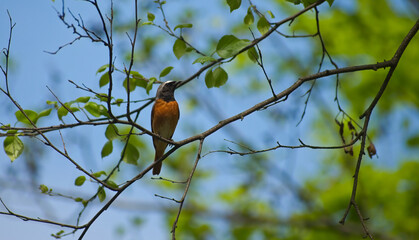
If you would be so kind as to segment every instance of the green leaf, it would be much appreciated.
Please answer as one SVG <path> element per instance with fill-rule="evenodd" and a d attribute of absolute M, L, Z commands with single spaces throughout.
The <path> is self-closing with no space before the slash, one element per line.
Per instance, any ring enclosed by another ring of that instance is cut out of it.
<path fill-rule="evenodd" d="M 116 99 L 114 103 L 118 106 L 120 106 L 124 101 L 124 100 L 119 98 L 117 99 Z"/>
<path fill-rule="evenodd" d="M 270 16 L 271 18 L 275 18 L 274 14 L 269 10 L 267 12 Z"/>
<path fill-rule="evenodd" d="M 117 139 L 119 136 L 117 127 L 113 124 L 109 124 L 106 129 L 105 134 L 106 138 L 109 140 Z"/>
<path fill-rule="evenodd" d="M 98 196 L 100 202 L 102 202 L 106 199 L 106 195 L 105 191 L 103 187 L 99 187 L 97 192 L 97 196 Z"/>
<path fill-rule="evenodd" d="M 36 121 L 40 118 L 43 117 L 49 116 L 52 110 L 53 109 L 48 109 L 44 110 L 39 113 L 37 118 Z"/>
<path fill-rule="evenodd" d="M 155 18 L 155 15 L 149 12 L 148 11 L 147 16 L 148 21 L 153 22 Z"/>
<path fill-rule="evenodd" d="M 178 58 L 176 59 L 180 59 L 186 52 L 186 46 L 185 42 L 179 39 L 177 39 L 174 44 L 173 47 L 173 51 L 175 55 Z"/>
<path fill-rule="evenodd" d="M 215 83 L 212 71 L 212 69 L 209 69 L 206 74 L 205 77 L 205 83 L 207 87 L 207 88 L 211 88 L 214 87 L 214 81 Z"/>
<path fill-rule="evenodd" d="M 96 74 L 97 74 L 104 71 L 105 70 L 109 67 L 109 64 L 106 64 L 102 66 L 97 70 Z"/>
<path fill-rule="evenodd" d="M 334 1 L 335 0 L 327 0 L 327 2 L 328 2 L 330 7 L 331 7 Z"/>
<path fill-rule="evenodd" d="M 22 141 L 16 136 L 9 136 L 7 137 L 6 137 L 3 143 L 4 147 L 4 149 L 7 155 L 11 160 L 12 162 L 22 154 L 24 147 L 24 145 Z"/>
<path fill-rule="evenodd" d="M 131 71 L 131 75 L 134 80 L 135 78 L 135 85 L 141 87 L 145 89 L 147 85 L 148 81 L 144 78 L 144 76 L 139 73 L 135 71 Z"/>
<path fill-rule="evenodd" d="M 115 182 L 111 180 L 107 180 L 106 182 L 109 186 L 114 188 L 118 188 L 118 186 Z"/>
<path fill-rule="evenodd" d="M 106 176 L 107 175 L 105 171 L 98 171 L 100 172 L 93 173 L 93 177 L 94 176 L 98 178 L 103 175 Z"/>
<path fill-rule="evenodd" d="M 230 7 L 230 12 L 231 12 L 239 8 L 241 4 L 241 0 L 227 0 L 227 3 Z"/>
<path fill-rule="evenodd" d="M 47 100 L 46 103 L 49 105 L 55 105 L 53 106 L 57 105 L 57 101 L 51 101 Z"/>
<path fill-rule="evenodd" d="M 62 120 L 62 117 L 67 115 L 68 114 L 68 110 L 63 106 L 62 106 L 58 108 L 57 113 L 59 120 Z"/>
<path fill-rule="evenodd" d="M 38 115 L 35 111 L 29 110 L 24 110 L 24 113 L 27 115 L 25 116 L 19 109 L 16 113 L 15 111 L 15 115 L 17 119 L 17 120 L 21 122 L 29 125 L 31 124 L 29 120 L 25 117 L 27 116 L 35 125 L 37 120 Z"/>
<path fill-rule="evenodd" d="M 84 200 L 82 199 L 84 198 L 78 197 L 73 200 L 76 202 L 81 202 Z"/>
<path fill-rule="evenodd" d="M 259 60 L 259 55 L 255 48 L 256 47 L 253 47 L 248 50 L 247 51 L 248 56 L 251 61 L 256 62 L 257 62 L 258 58 Z"/>
<path fill-rule="evenodd" d="M 83 103 L 87 103 L 90 99 L 90 97 L 88 96 L 84 96 L 86 97 L 80 97 L 76 99 L 76 102 Z"/>
<path fill-rule="evenodd" d="M 227 82 L 228 78 L 228 74 L 227 73 L 223 68 L 219 67 L 214 70 L 212 76 L 213 74 L 214 82 L 214 87 L 219 87 L 223 85 Z"/>
<path fill-rule="evenodd" d="M 198 63 L 204 64 L 205 63 L 211 61 L 209 62 L 213 62 L 217 60 L 216 59 L 212 57 L 208 56 L 202 56 L 204 57 L 200 57 L 196 59 L 193 63 L 193 64 Z"/>
<path fill-rule="evenodd" d="M 160 76 L 159 74 L 159 78 L 161 78 L 169 74 L 173 68 L 174 67 L 171 66 L 167 67 L 161 71 Z"/>
<path fill-rule="evenodd" d="M 134 91 L 136 87 L 136 80 L 131 78 L 128 80 L 130 80 L 129 84 L 131 85 L 129 85 L 130 89 L 129 88 L 130 92 Z M 128 81 L 126 77 L 123 83 L 123 87 L 127 90 L 125 91 L 128 91 L 127 86 Z"/>
<path fill-rule="evenodd" d="M 236 37 L 232 35 L 224 35 L 219 41 L 216 48 L 217 53 L 220 57 L 224 58 L 228 58 L 233 56 L 236 54 L 248 44 L 248 41 L 239 39 Z"/>
<path fill-rule="evenodd" d="M 87 111 L 92 115 L 95 117 L 100 117 L 101 115 L 100 108 L 99 110 L 100 106 L 100 105 L 94 102 L 90 102 L 86 103 L 84 107 L 86 111 Z"/>
<path fill-rule="evenodd" d="M 41 193 L 46 193 L 50 190 L 49 189 L 46 185 L 42 184 L 39 186 L 39 188 L 41 191 Z"/>
<path fill-rule="evenodd" d="M 250 6 L 247 11 L 247 13 L 244 19 L 244 23 L 248 25 L 252 25 L 254 22 L 254 17 Z"/>
<path fill-rule="evenodd" d="M 258 21 L 257 24 L 257 28 L 262 35 L 268 32 L 270 28 L 270 24 L 269 23 L 266 19 L 265 17 L 261 17 Z"/>
<path fill-rule="evenodd" d="M 99 93 L 94 96 L 102 102 L 107 102 L 108 98 L 108 95 L 105 93 Z"/>
<path fill-rule="evenodd" d="M 80 176 L 76 178 L 74 184 L 77 186 L 82 186 L 84 183 L 86 179 L 86 177 L 84 176 Z"/>
<path fill-rule="evenodd" d="M 157 79 L 153 77 L 151 78 L 150 78 L 148 83 L 146 87 L 146 91 L 148 95 L 151 89 L 152 89 L 153 85 L 154 82 L 158 80 Z"/>
<path fill-rule="evenodd" d="M 125 148 L 125 153 L 123 157 L 123 161 L 129 164 L 137 165 L 137 160 L 138 160 L 140 155 L 139 152 L 135 146 L 129 143 L 128 142 L 126 149 Z"/>
<path fill-rule="evenodd" d="M 102 87 L 108 84 L 110 80 L 109 79 L 109 75 L 108 71 L 104 73 L 100 78 L 99 83 L 99 87 Z"/>
<path fill-rule="evenodd" d="M 107 141 L 103 147 L 101 151 L 101 157 L 103 158 L 111 154 L 113 150 L 113 145 L 112 141 Z"/>
<path fill-rule="evenodd" d="M 189 23 L 187 24 L 181 24 L 177 25 L 174 29 L 175 30 L 179 28 L 179 29 L 186 28 L 192 28 L 193 26 L 194 25 Z"/>

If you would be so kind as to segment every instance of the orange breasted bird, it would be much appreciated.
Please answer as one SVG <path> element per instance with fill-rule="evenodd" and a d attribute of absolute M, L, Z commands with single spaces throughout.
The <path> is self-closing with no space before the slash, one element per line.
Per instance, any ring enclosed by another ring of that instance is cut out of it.
<path fill-rule="evenodd" d="M 158 87 L 156 95 L 156 99 L 152 109 L 151 116 L 151 124 L 152 132 L 162 137 L 167 139 L 171 139 L 175 130 L 180 115 L 179 110 L 178 104 L 174 97 L 174 92 L 176 88 L 178 82 L 174 81 L 168 81 L 163 83 Z M 155 150 L 155 161 L 159 160 L 163 156 L 168 143 L 161 140 L 153 136 L 153 143 Z M 153 175 L 157 175 L 161 172 L 162 162 L 161 162 L 154 166 L 153 171 Z"/>

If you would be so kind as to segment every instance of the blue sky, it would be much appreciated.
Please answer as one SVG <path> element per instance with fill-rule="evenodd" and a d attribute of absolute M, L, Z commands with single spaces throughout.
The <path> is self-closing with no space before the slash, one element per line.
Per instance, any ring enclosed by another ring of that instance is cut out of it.
<path fill-rule="evenodd" d="M 78 41 L 71 46 L 64 48 L 54 56 L 43 51 L 53 51 L 74 38 L 70 30 L 66 28 L 58 18 L 54 7 L 60 8 L 60 4 L 49 1 L 17 1 L 7 0 L 2 2 L 0 9 L 0 47 L 6 46 L 9 28 L 7 8 L 17 25 L 14 29 L 11 56 L 10 87 L 12 94 L 24 108 L 47 108 L 46 101 L 55 99 L 46 87 L 47 86 L 65 102 L 86 94 L 74 88 L 67 80 L 72 80 L 98 89 L 96 70 L 107 61 L 107 52 L 104 46 L 86 40 Z M 154 192 L 147 188 L 146 184 L 136 183 L 122 195 L 121 201 L 118 201 L 94 223 L 88 233 L 86 239 L 115 239 L 118 226 L 130 225 L 130 220 L 140 213 L 146 215 L 148 220 L 137 232 L 131 233 L 146 239 L 152 231 L 154 239 L 166 239 L 168 233 L 162 232 L 164 221 L 156 209 L 161 206 L 178 207 L 171 202 L 154 198 Z M 50 197 L 32 193 L 30 187 L 22 188 L 30 191 L 13 190 L 8 181 L 7 188 L 0 187 L 0 198 L 15 212 L 34 217 L 50 217 L 58 220 L 69 221 L 74 218 L 80 208 L 70 200 Z M 40 182 L 60 192 L 75 195 L 87 196 L 96 189 L 94 184 L 80 190 L 73 187 L 74 178 L 81 174 L 66 160 L 59 158 L 57 154 L 46 153 L 42 159 L 37 159 L 41 167 Z M 110 161 L 100 159 L 100 148 L 105 142 L 102 127 L 88 127 L 81 130 L 92 138 L 87 138 L 71 131 L 63 131 L 69 152 L 89 169 L 104 169 L 110 166 Z M 44 239 L 60 229 L 46 224 L 27 222 L 12 217 L 0 216 L 0 230 L 8 240 L 32 239 Z M 284 144 L 298 144 L 297 139 L 288 138 L 307 130 L 307 125 L 297 129 L 294 123 L 279 123 L 275 126 L 261 124 L 261 116 L 254 115 L 242 121 L 232 124 L 232 128 L 240 128 L 244 126 L 248 129 L 244 136 L 252 136 L 258 132 L 283 131 L 278 140 Z M 195 84 L 194 91 L 199 91 L 214 101 L 214 105 L 225 107 L 219 114 L 224 117 L 233 115 L 259 101 L 265 99 L 265 95 L 252 96 L 235 102 L 217 98 L 220 94 L 217 89 L 205 89 L 202 76 Z M 298 170 L 290 172 L 303 179 L 313 173 L 318 157 L 313 157 L 313 151 L 303 150 L 296 152 L 283 150 L 275 155 L 279 158 L 293 158 L 295 162 L 281 162 L 282 166 Z M 19 189 L 21 185 L 29 182 L 18 170 L 26 167 L 23 161 L 10 162 L 4 152 L 0 150 L 0 173 L 4 174 L 3 182 L 9 180 Z M 199 122 L 194 130 L 187 129 L 180 123 L 173 139 L 184 139 L 194 132 L 205 130 L 218 122 L 217 117 L 209 118 L 205 115 L 192 116 L 185 107 L 181 108 L 183 121 Z M 2 94 L 0 100 L 4 104 L 0 111 L 0 121 L 10 121 L 13 125 L 15 109 Z M 80 1 L 67 1 L 67 7 L 74 8 L 74 12 L 81 13 L 87 22 L 95 20 L 95 14 L 91 8 L 81 7 Z M 142 70 L 150 75 L 158 75 L 159 71 L 172 62 L 174 58 L 163 51 L 161 56 L 162 64 L 157 66 L 149 66 Z M 212 154 L 201 162 L 202 167 L 214 168 L 224 159 L 231 162 L 233 158 Z M 228 8 L 224 8 L 211 23 L 214 32 L 219 32 L 219 36 L 223 35 L 224 14 L 228 14 Z M 186 61 L 182 59 L 174 71 L 177 76 L 186 77 L 197 68 L 181 67 Z M 187 105 L 188 97 L 192 88 L 177 91 L 177 98 L 181 106 Z M 149 126 L 149 108 L 138 122 L 144 126 Z M 209 139 L 222 141 L 228 134 L 222 132 Z M 125 168 L 127 176 L 135 176 L 135 169 L 129 166 Z M 59 145 L 61 141 L 58 134 L 50 134 L 51 139 Z M 220 182 L 208 187 L 208 191 L 214 191 L 225 182 Z M 272 138 L 265 141 L 255 142 L 256 146 L 262 148 Z M 101 205 L 96 205 L 93 209 L 89 210 L 86 215 L 91 216 Z M 311 116 L 318 114 L 313 108 L 305 121 L 309 122 Z M 142 92 L 135 96 L 139 99 L 149 97 Z M 238 77 L 231 80 L 231 84 L 241 84 Z M 279 89 L 285 86 L 286 80 L 275 86 Z M 202 25 L 197 22 L 196 29 L 203 29 Z M 43 145 L 38 142 L 34 146 L 40 149 Z M 202 21 L 211 21 L 203 14 Z M 152 8 L 157 17 L 158 10 Z M 121 63 L 123 56 L 116 59 Z M 270 47 L 270 43 L 266 43 L 266 48 Z M 0 86 L 4 86 L 3 77 Z M 143 181 L 150 182 L 149 177 Z M 39 201 L 47 201 L 40 205 Z M 71 236 L 67 239 L 76 238 Z"/>

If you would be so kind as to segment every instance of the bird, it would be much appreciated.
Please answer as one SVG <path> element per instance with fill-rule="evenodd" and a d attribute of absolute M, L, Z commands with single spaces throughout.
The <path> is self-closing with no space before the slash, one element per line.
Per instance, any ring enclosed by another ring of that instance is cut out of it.
<path fill-rule="evenodd" d="M 179 107 L 177 102 L 174 96 L 174 92 L 177 86 L 178 82 L 174 81 L 166 81 L 161 84 L 158 88 L 156 94 L 155 102 L 152 108 L 151 115 L 151 126 L 152 132 L 166 139 L 171 139 L 173 135 L 177 125 L 180 115 Z M 168 143 L 161 140 L 153 135 L 153 144 L 155 151 L 155 157 L 154 161 L 157 161 L 163 156 Z M 153 175 L 157 175 L 160 173 L 162 165 L 162 161 L 154 166 L 153 171 Z"/>

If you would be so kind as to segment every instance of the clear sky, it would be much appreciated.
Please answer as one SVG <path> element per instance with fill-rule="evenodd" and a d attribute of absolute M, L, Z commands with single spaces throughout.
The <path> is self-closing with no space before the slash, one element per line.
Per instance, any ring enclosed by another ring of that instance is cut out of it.
<path fill-rule="evenodd" d="M 43 51 L 54 51 L 60 46 L 72 40 L 74 36 L 70 30 L 66 28 L 58 18 L 54 8 L 62 5 L 48 0 L 39 1 L 27 0 L 2 0 L 0 8 L 0 48 L 6 47 L 8 38 L 9 24 L 6 10 L 9 10 L 15 24 L 11 49 L 10 89 L 13 95 L 24 108 L 47 108 L 46 101 L 55 99 L 46 86 L 66 102 L 84 94 L 66 81 L 71 80 L 97 88 L 98 77 L 95 71 L 107 61 L 107 53 L 105 48 L 99 44 L 93 44 L 85 39 L 63 49 L 54 56 Z M 150 232 L 154 232 L 153 239 L 167 239 L 167 233 L 161 231 L 164 220 L 157 212 L 158 207 L 164 206 L 177 208 L 176 204 L 160 199 L 155 198 L 150 190 L 139 183 L 131 186 L 114 205 L 93 224 L 85 239 L 96 239 L 107 240 L 116 239 L 119 226 L 128 225 L 137 214 L 145 214 L 149 220 L 135 235 L 141 237 L 132 239 L 149 239 Z M 11 209 L 17 213 L 33 217 L 40 217 L 72 222 L 80 209 L 72 200 L 56 198 L 51 202 L 51 197 L 24 191 L 32 188 L 21 186 L 31 182 L 19 173 L 19 169 L 28 167 L 18 159 L 11 164 L 4 151 L 0 151 L 0 197 Z M 45 158 L 35 160 L 41 162 L 40 182 L 58 191 L 72 195 L 88 196 L 95 191 L 95 185 L 73 193 L 75 176 L 82 175 L 69 162 L 52 153 L 45 153 Z M 82 128 L 91 138 L 80 137 L 70 131 L 62 131 L 68 142 L 68 150 L 89 169 L 103 169 L 109 166 L 109 161 L 91 161 L 91 159 L 100 159 L 100 152 L 96 151 L 104 144 L 103 128 Z M 7 240 L 36 239 L 46 239 L 59 228 L 40 223 L 26 222 L 19 219 L 0 215 L 0 226 L 1 238 Z M 216 104 L 225 106 L 224 112 L 220 112 L 221 116 L 227 117 L 247 108 L 258 99 L 262 100 L 265 96 L 254 96 L 242 100 L 240 106 L 235 106 L 229 101 L 218 100 L 216 90 L 207 90 L 203 83 L 200 89 L 213 98 Z M 300 180 L 310 175 L 315 167 L 314 161 L 297 162 L 291 163 L 283 163 L 298 169 L 294 174 L 298 174 Z M 247 136 L 261 132 L 267 132 L 274 128 L 261 124 L 260 118 L 252 116 L 245 120 L 249 125 Z M 0 100 L 4 104 L 0 109 L 0 121 L 9 121 L 14 123 L 13 114 L 16 110 L 2 94 Z M 92 8 L 80 8 L 80 1 L 67 1 L 67 7 L 76 7 L 74 11 L 83 15 L 87 23 L 95 18 Z M 218 118 L 209 119 L 204 116 L 197 116 L 193 121 L 202 123 L 199 130 L 205 130 L 218 122 Z M 285 157 L 294 154 L 295 160 L 311 156 L 312 151 L 302 150 L 297 153 L 285 150 L 276 156 Z M 289 133 L 296 133 L 295 125 L 280 130 L 284 133 L 280 138 L 281 143 L 287 143 Z M 174 139 L 182 139 L 189 136 L 191 130 L 180 127 L 175 134 Z M 189 90 L 181 90 L 177 94 L 178 102 L 186 104 Z M 203 162 L 204 166 L 214 167 L 218 160 L 216 155 Z M 86 217 L 82 219 L 83 223 L 102 205 L 98 205 L 86 213 Z M 213 22 L 215 31 L 220 31 L 217 26 L 225 24 L 221 15 L 219 21 Z M 138 120 L 144 126 L 149 126 L 149 117 Z M 193 119 L 183 107 L 182 117 Z M 59 135 L 50 135 L 54 142 L 60 143 Z M 215 186 L 207 186 L 210 192 L 224 183 L 220 182 Z M 143 71 L 157 75 L 156 69 L 149 68 Z M 135 171 L 128 167 L 127 175 L 135 176 Z M 34 143 L 35 150 L 44 147 L 39 143 Z M 232 125 L 240 127 L 243 123 L 239 122 Z M 70 236 L 65 239 L 75 239 L 79 233 L 74 237 Z M 0 86 L 4 86 L 3 78 L 1 78 Z M 258 146 L 263 146 L 264 142 L 257 142 Z M 222 140 L 225 134 L 216 137 Z M 180 76 L 183 70 L 177 70 Z M 149 177 L 143 181 L 151 181 Z M 148 116 L 150 109 L 144 115 Z M 48 126 L 48 121 L 42 123 Z"/>

